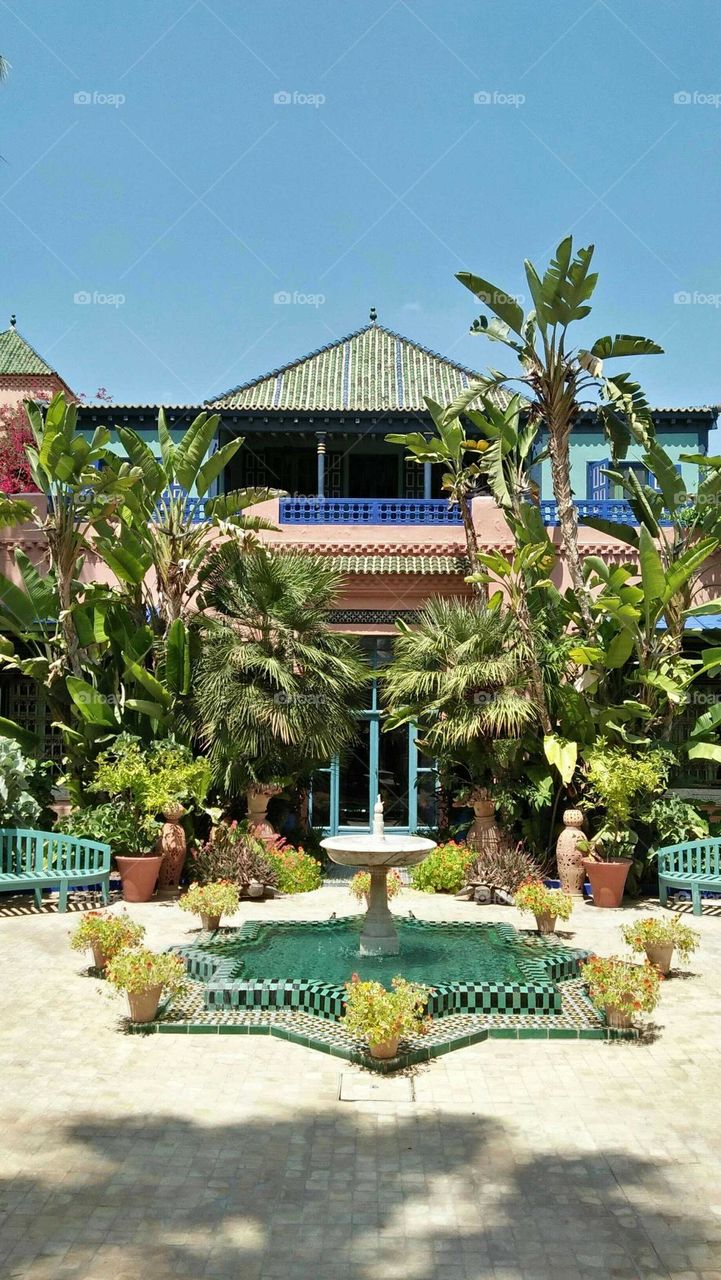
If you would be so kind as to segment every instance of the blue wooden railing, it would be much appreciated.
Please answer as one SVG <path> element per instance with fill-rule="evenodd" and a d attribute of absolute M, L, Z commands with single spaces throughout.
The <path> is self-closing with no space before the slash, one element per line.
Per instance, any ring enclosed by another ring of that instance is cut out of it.
<path fill-rule="evenodd" d="M 616 500 L 611 499 L 593 500 L 576 500 L 574 504 L 578 518 L 581 524 L 586 517 L 595 517 L 626 525 L 634 525 L 638 523 L 630 505 L 628 501 L 620 499 Z M 551 500 L 542 500 L 540 506 L 544 524 L 548 526 L 557 526 L 559 522 L 558 518 L 557 503 Z"/>
<path fill-rule="evenodd" d="M 410 525 L 422 526 L 433 525 L 457 525 L 462 521 L 457 507 L 451 508 L 446 499 L 427 499 L 327 498 L 306 497 L 280 499 L 279 524 Z"/>

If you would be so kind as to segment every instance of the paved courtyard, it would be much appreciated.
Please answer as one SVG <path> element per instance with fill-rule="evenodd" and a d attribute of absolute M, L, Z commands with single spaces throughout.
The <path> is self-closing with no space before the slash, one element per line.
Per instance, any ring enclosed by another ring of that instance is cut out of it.
<path fill-rule="evenodd" d="M 388 1083 L 314 1051 L 266 1037 L 128 1036 L 120 1030 L 124 1004 L 86 971 L 85 960 L 66 945 L 73 919 L 8 896 L 0 899 L 1 1023 L 0 1078 L 0 1276 L 5 1280 L 164 1280 L 172 1276 L 248 1280 L 442 1280 L 628 1277 L 721 1278 L 721 1130 L 720 1081 L 721 911 L 698 922 L 703 944 L 683 974 L 666 983 L 650 1034 L 644 1044 L 498 1041 L 460 1050 Z M 243 904 L 236 918 L 318 918 L 351 909 L 346 887 L 336 881 L 315 893 L 266 904 Z M 578 906 L 564 933 L 572 943 L 608 953 L 622 949 L 617 925 L 637 914 Z M 483 907 L 406 891 L 398 906 L 430 919 L 521 920 L 513 908 Z M 152 946 L 192 940 L 195 922 L 170 902 L 129 907 L 146 926 Z"/>

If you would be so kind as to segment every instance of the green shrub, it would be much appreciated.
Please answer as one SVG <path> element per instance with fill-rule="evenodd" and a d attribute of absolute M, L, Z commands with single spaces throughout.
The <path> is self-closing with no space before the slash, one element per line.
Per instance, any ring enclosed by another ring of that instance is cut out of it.
<path fill-rule="evenodd" d="M 37 823 L 43 807 L 49 797 L 49 783 L 45 780 L 46 767 L 35 760 L 24 755 L 16 742 L 0 736 L 0 827 L 17 827 L 33 828 Z M 38 798 L 39 794 L 43 803 Z"/>
<path fill-rule="evenodd" d="M 134 805 L 139 812 L 155 816 L 179 805 L 198 804 L 205 798 L 210 779 L 210 766 L 203 757 L 194 758 L 189 748 L 172 740 L 160 740 L 145 748 L 137 737 L 127 734 L 118 735 L 112 746 L 98 757 L 96 775 L 89 791 L 122 798 Z"/>
<path fill-rule="evenodd" d="M 267 857 L 277 876 L 277 886 L 281 892 L 291 894 L 312 891 L 320 887 L 322 880 L 321 867 L 315 858 L 305 852 L 303 848 L 295 848 L 280 839 L 276 843 L 267 845 Z"/>
<path fill-rule="evenodd" d="M 55 825 L 55 830 L 81 838 L 109 844 L 115 857 L 138 857 L 148 854 L 154 849 L 160 830 L 160 824 L 148 815 L 138 815 L 134 807 L 121 801 L 117 801 L 74 811 L 58 820 Z"/>
<path fill-rule="evenodd" d="M 411 886 L 424 892 L 441 892 L 458 893 L 464 885 L 466 868 L 473 860 L 475 855 L 473 850 L 454 841 L 439 845 L 420 863 L 410 870 Z"/>

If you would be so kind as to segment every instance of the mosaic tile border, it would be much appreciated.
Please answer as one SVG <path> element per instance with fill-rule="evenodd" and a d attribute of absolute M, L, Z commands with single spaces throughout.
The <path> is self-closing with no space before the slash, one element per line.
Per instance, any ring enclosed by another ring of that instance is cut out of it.
<path fill-rule="evenodd" d="M 231 1008 L 284 1008 L 306 1012 L 335 1021 L 344 1015 L 345 987 L 310 978 L 243 979 L 236 949 L 238 940 L 252 944 L 270 930 L 295 929 L 299 923 L 313 931 L 332 929 L 339 922 L 335 916 L 326 921 L 250 921 L 237 928 L 221 929 L 211 934 L 203 934 L 194 944 L 172 948 L 184 959 L 189 977 L 204 985 L 205 1007 L 219 1011 Z M 522 940 L 530 953 L 516 962 L 528 982 L 497 984 L 459 976 L 435 985 L 427 1008 L 433 1019 L 464 1013 L 559 1014 L 563 1003 L 559 983 L 578 976 L 580 964 L 589 953 L 563 946 L 555 938 L 518 930 L 504 922 L 432 922 L 408 918 L 405 923 L 424 932 L 437 927 L 456 932 L 492 930 L 511 941 Z M 233 945 L 233 955 L 224 955 L 225 943 Z M 345 922 L 360 922 L 361 917 L 343 917 Z"/>
<path fill-rule="evenodd" d="M 371 1058 L 365 1045 L 348 1034 L 340 1023 L 304 1011 L 285 1008 L 252 1008 L 228 1007 L 222 1010 L 205 1007 L 202 985 L 192 982 L 189 992 L 171 1002 L 156 1022 L 140 1025 L 126 1021 L 127 1031 L 137 1034 L 268 1035 L 313 1049 L 382 1074 L 387 1074 L 425 1062 L 460 1048 L 493 1039 L 606 1041 L 638 1039 L 639 1031 L 621 1031 L 607 1027 L 603 1018 L 589 1001 L 583 981 L 571 978 L 563 983 L 561 1012 L 552 1018 L 542 1014 L 478 1013 L 455 1013 L 431 1023 L 427 1035 L 410 1037 L 401 1042 L 398 1057 L 381 1061 Z"/>

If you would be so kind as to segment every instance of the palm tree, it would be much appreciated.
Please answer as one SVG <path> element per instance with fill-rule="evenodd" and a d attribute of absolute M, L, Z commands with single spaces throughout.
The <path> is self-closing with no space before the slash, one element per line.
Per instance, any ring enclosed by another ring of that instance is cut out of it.
<path fill-rule="evenodd" d="M 418 724 L 421 745 L 447 769 L 459 767 L 467 772 L 470 785 L 483 785 L 493 772 L 492 756 L 501 743 L 518 742 L 525 729 L 536 721 L 539 713 L 529 693 L 525 650 L 512 615 L 476 601 L 438 599 L 430 601 L 412 628 L 398 620 L 393 660 L 384 674 L 385 699 L 390 709 L 388 729 L 406 723 Z"/>
<path fill-rule="evenodd" d="M 371 676 L 358 642 L 328 628 L 325 615 L 340 591 L 341 575 L 322 558 L 298 552 L 271 552 L 261 545 L 248 550 L 232 540 L 212 550 L 201 574 L 199 604 L 207 613 L 201 621 L 204 634 L 196 685 L 196 707 L 201 739 L 208 753 L 216 782 L 230 796 L 257 788 L 283 785 L 332 757 L 355 736 L 363 688 Z"/>

